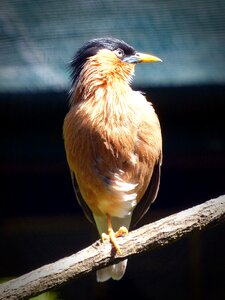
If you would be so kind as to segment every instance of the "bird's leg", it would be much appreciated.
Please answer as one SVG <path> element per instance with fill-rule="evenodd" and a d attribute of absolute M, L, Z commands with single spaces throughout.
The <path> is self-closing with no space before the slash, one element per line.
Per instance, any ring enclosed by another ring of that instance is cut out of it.
<path fill-rule="evenodd" d="M 122 254 L 122 252 L 117 242 L 116 238 L 122 236 L 124 234 L 128 234 L 128 232 L 127 228 L 123 226 L 119 228 L 120 229 L 116 232 L 114 232 L 112 226 L 110 217 L 107 213 L 107 220 L 108 230 L 108 234 L 107 236 L 104 232 L 102 235 L 102 238 L 103 242 L 109 239 L 110 241 L 116 249 L 119 254 Z"/>
<path fill-rule="evenodd" d="M 107 219 L 108 229 L 108 233 L 110 241 L 116 249 L 119 254 L 122 254 L 122 251 L 121 251 L 119 246 L 116 240 L 116 234 L 113 230 L 110 217 L 107 213 Z"/>

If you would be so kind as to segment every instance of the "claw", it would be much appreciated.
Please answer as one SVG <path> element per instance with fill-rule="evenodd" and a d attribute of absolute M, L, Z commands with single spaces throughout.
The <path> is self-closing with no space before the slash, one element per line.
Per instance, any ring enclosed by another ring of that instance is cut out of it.
<path fill-rule="evenodd" d="M 102 239 L 103 244 L 104 243 L 109 241 L 110 240 L 109 235 L 105 234 L 107 233 L 102 233 L 101 237 Z"/>
<path fill-rule="evenodd" d="M 104 233 L 102 233 L 102 240 L 103 242 L 110 241 L 120 255 L 122 254 L 122 252 L 118 244 L 116 239 L 121 236 L 129 234 L 127 228 L 123 226 L 119 228 L 120 229 L 116 232 L 113 231 L 111 223 L 110 217 L 111 216 L 107 215 L 108 233 L 108 235 Z"/>
<path fill-rule="evenodd" d="M 129 234 L 128 233 L 128 229 L 124 226 L 120 227 L 119 229 L 115 234 L 116 237 L 120 237 L 121 236 Z"/>

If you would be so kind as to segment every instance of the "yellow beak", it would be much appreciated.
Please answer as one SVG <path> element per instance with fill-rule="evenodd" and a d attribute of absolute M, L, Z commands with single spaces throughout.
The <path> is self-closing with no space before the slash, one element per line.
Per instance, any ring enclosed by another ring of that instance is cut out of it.
<path fill-rule="evenodd" d="M 124 62 L 131 63 L 135 63 L 152 62 L 162 62 L 162 61 L 159 57 L 148 54 L 142 53 L 138 53 L 138 52 L 134 55 L 128 56 L 123 58 L 122 61 Z"/>
<path fill-rule="evenodd" d="M 142 53 L 136 53 L 135 57 L 136 55 L 139 59 L 138 63 L 139 62 L 141 63 L 144 62 L 162 62 L 162 61 L 159 57 L 148 54 Z"/>

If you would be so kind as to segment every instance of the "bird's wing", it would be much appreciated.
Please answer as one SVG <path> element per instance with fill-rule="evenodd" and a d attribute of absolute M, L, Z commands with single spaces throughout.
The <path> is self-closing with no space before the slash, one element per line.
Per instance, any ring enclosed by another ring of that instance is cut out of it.
<path fill-rule="evenodd" d="M 142 199 L 139 202 L 132 213 L 131 228 L 131 229 L 135 227 L 138 222 L 144 215 L 148 210 L 149 209 L 151 204 L 155 201 L 158 191 L 160 182 L 161 166 L 161 157 L 156 163 L 154 167 L 151 179 Z"/>
<path fill-rule="evenodd" d="M 76 197 L 78 202 L 82 208 L 84 213 L 86 217 L 91 223 L 95 224 L 95 223 L 92 212 L 84 200 L 80 192 L 79 188 L 75 175 L 73 171 L 71 171 L 71 174 L 72 182 Z"/>

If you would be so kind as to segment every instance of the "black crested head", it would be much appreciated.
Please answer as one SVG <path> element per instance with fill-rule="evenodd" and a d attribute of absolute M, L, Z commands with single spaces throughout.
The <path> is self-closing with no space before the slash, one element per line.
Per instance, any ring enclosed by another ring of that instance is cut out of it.
<path fill-rule="evenodd" d="M 124 54 L 124 56 L 134 55 L 136 52 L 134 48 L 123 41 L 115 38 L 96 38 L 98 39 L 93 39 L 84 44 L 77 52 L 74 57 L 71 64 L 72 70 L 72 84 L 74 84 L 80 73 L 84 65 L 88 58 L 95 55 L 99 50 L 103 49 L 107 49 L 113 51 L 117 49 L 119 49 L 123 50 Z"/>

